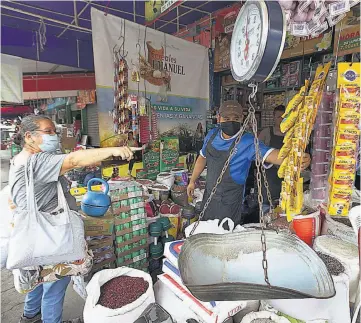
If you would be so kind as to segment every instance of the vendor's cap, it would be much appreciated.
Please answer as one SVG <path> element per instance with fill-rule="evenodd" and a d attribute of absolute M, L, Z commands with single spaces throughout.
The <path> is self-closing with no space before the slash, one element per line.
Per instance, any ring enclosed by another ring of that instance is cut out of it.
<path fill-rule="evenodd" d="M 219 113 L 222 117 L 235 116 L 242 117 L 243 115 L 243 109 L 241 105 L 236 101 L 234 100 L 229 100 L 231 101 L 227 101 L 223 102 L 221 106 L 220 105 Z"/>

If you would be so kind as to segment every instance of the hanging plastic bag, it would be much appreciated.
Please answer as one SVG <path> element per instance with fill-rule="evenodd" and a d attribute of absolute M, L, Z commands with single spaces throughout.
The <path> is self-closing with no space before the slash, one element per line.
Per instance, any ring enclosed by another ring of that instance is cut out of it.
<path fill-rule="evenodd" d="M 139 318 L 148 305 L 155 302 L 151 276 L 143 271 L 133 269 L 125 267 L 121 267 L 116 269 L 109 269 L 103 270 L 95 274 L 87 285 L 86 289 L 88 296 L 85 305 L 83 314 L 85 323 L 104 323 L 133 322 Z M 110 309 L 98 304 L 101 290 L 101 286 L 112 279 L 121 276 L 142 277 L 149 285 L 149 286 L 146 292 L 133 302 L 118 309 Z"/>
<path fill-rule="evenodd" d="M 77 212 L 70 210 L 64 195 L 60 182 L 58 182 L 58 208 L 51 213 L 38 210 L 35 195 L 34 188 L 33 157 L 30 157 L 30 165 L 26 164 L 25 168 L 25 172 L 27 199 L 27 208 L 24 210 L 15 209 L 14 216 L 14 227 L 10 236 L 7 262 L 6 267 L 9 269 L 15 269 L 33 266 L 57 264 L 65 262 L 69 262 L 85 258 L 86 254 L 86 243 L 84 239 L 84 225 L 80 216 Z"/>
<path fill-rule="evenodd" d="M 224 218 L 221 222 L 217 219 L 214 220 L 200 221 L 194 233 L 192 234 L 207 233 L 222 234 L 229 233 L 233 232 L 234 228 L 234 222 L 229 218 Z M 185 229 L 185 234 L 188 238 L 194 226 L 198 222 L 194 222 Z M 224 226 L 227 222 L 229 229 L 229 230 L 224 229 Z"/>
<path fill-rule="evenodd" d="M 0 195 L 0 204 L 2 208 L 0 219 L 0 239 L 1 265 L 1 269 L 5 268 L 8 255 L 8 247 L 9 239 L 11 234 L 12 226 L 11 224 L 13 220 L 13 209 L 12 205 L 10 198 L 10 186 L 7 185 L 1 190 Z"/>

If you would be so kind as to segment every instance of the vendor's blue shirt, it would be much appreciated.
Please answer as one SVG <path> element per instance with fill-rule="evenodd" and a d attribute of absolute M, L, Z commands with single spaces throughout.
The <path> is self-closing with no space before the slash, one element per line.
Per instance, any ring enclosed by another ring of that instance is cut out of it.
<path fill-rule="evenodd" d="M 239 143 L 236 148 L 237 149 L 235 154 L 230 162 L 230 173 L 233 180 L 238 184 L 245 184 L 246 182 L 251 164 L 255 159 L 256 155 L 254 142 L 254 138 L 253 134 L 245 133 L 242 137 Z M 238 134 L 228 139 L 224 139 L 219 128 L 215 128 L 210 130 L 206 137 L 202 148 L 200 152 L 201 156 L 206 157 L 206 149 L 208 142 L 215 132 L 218 132 L 214 139 L 212 143 L 213 148 L 220 151 L 224 151 L 229 150 L 231 145 L 235 141 Z M 265 145 L 264 143 L 260 141 L 259 145 L 261 157 L 264 161 L 273 149 Z"/>

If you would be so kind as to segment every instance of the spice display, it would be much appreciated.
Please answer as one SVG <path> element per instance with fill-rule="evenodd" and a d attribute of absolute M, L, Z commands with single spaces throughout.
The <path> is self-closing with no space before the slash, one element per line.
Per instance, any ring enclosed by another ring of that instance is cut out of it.
<path fill-rule="evenodd" d="M 337 276 L 345 271 L 345 269 L 343 265 L 336 259 L 335 258 L 328 255 L 324 254 L 320 252 L 317 252 L 318 256 L 322 259 L 331 275 Z"/>
<path fill-rule="evenodd" d="M 310 136 L 316 119 L 318 108 L 321 102 L 322 96 L 322 92 L 331 63 L 317 66 L 314 80 L 308 90 L 309 82 L 306 80 L 304 87 L 302 87 L 299 93 L 291 100 L 287 106 L 280 126 L 281 132 L 286 133 L 284 145 L 281 149 L 278 157 L 283 158 L 287 157 L 279 169 L 278 176 L 283 179 L 280 200 L 280 207 L 286 212 L 288 221 L 291 221 L 293 216 L 301 212 L 303 201 L 303 179 L 300 177 L 302 158 L 309 141 Z M 287 135 L 289 131 L 293 135 Z"/>
<path fill-rule="evenodd" d="M 337 109 L 337 117 L 335 121 L 335 131 L 333 139 L 334 145 L 332 156 L 332 164 L 329 179 L 330 186 L 329 195 L 328 211 L 331 216 L 347 216 L 350 208 L 351 200 L 352 186 L 354 181 L 356 168 L 356 154 L 359 149 L 359 142 L 360 132 L 358 127 L 360 122 L 360 106 L 361 102 L 359 85 L 360 79 L 359 73 L 360 63 L 338 63 L 338 80 L 337 85 L 339 89 L 339 99 Z"/>
<path fill-rule="evenodd" d="M 108 308 L 115 309 L 120 308 L 135 301 L 148 290 L 149 284 L 143 278 L 126 276 L 120 276 L 112 279 L 101 286 L 101 293 L 99 299 L 98 304 Z"/>

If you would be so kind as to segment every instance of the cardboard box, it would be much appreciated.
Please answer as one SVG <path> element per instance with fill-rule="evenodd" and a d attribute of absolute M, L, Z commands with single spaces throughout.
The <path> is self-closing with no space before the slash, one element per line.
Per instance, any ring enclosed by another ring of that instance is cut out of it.
<path fill-rule="evenodd" d="M 92 217 L 85 215 L 84 223 L 85 235 L 88 236 L 100 236 L 104 235 L 107 236 L 111 236 L 113 235 L 114 227 L 114 217 L 109 211 L 107 214 L 102 217 Z"/>

